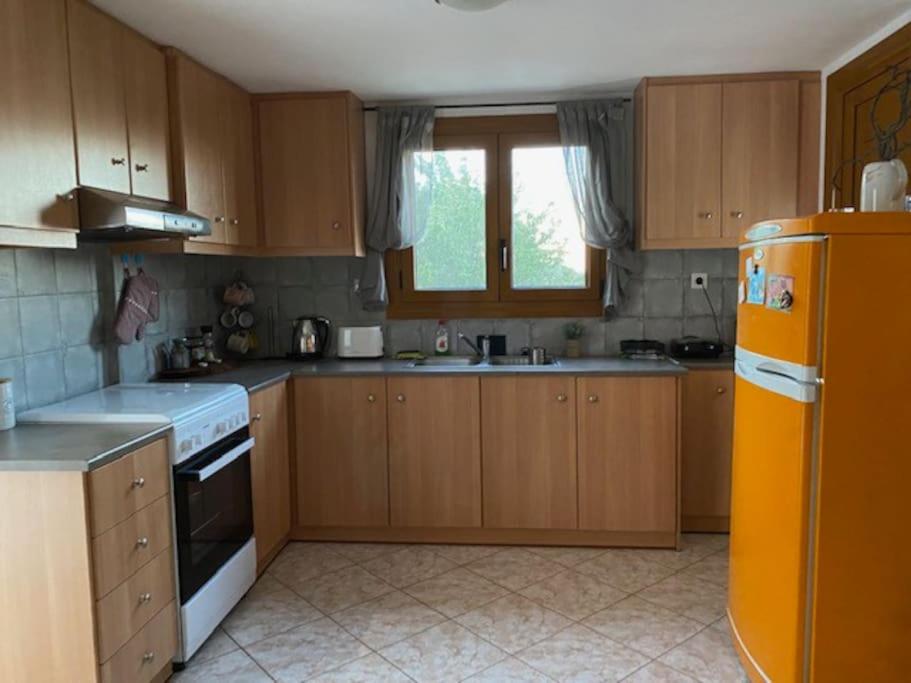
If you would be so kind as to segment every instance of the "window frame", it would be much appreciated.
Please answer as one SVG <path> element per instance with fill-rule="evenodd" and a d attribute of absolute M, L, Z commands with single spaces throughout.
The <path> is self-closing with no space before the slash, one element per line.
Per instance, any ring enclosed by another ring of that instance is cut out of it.
<path fill-rule="evenodd" d="M 605 263 L 603 250 L 586 246 L 587 283 L 585 289 L 512 289 L 511 284 L 512 263 L 511 240 L 512 201 L 511 150 L 518 146 L 548 146 L 560 143 L 556 114 L 536 114 L 478 117 L 446 117 L 435 119 L 434 149 L 486 149 L 486 183 L 487 289 L 483 291 L 422 291 L 414 289 L 413 249 L 387 251 L 385 261 L 390 301 L 386 316 L 391 319 L 426 318 L 542 317 L 587 317 L 600 315 Z M 500 264 L 500 240 L 505 240 L 510 250 L 509 262 L 505 271 Z"/>

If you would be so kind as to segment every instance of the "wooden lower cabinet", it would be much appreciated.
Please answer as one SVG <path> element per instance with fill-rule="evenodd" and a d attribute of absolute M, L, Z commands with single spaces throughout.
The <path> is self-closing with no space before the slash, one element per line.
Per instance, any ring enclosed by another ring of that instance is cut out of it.
<path fill-rule="evenodd" d="M 682 407 L 682 475 L 681 498 L 683 531 L 707 532 L 724 532 L 729 530 L 734 394 L 734 372 L 730 369 L 693 369 L 683 380 Z"/>
<path fill-rule="evenodd" d="M 484 527 L 503 528 L 577 529 L 576 398 L 574 377 L 565 375 L 531 377 L 486 377 L 481 379 L 483 513 Z"/>
<path fill-rule="evenodd" d="M 387 455 L 386 398 L 386 379 L 381 377 L 348 377 L 298 378 L 294 380 L 296 492 L 296 525 L 311 527 L 381 527 L 389 525 L 389 499 Z"/>
<path fill-rule="evenodd" d="M 677 432 L 677 380 L 672 377 L 578 377 L 577 382 L 578 425 L 579 529 L 631 532 L 675 533 L 677 529 Z"/>
<path fill-rule="evenodd" d="M 482 522 L 481 499 L 481 478 L 480 393 L 478 377 L 447 376 L 443 377 L 389 377 L 387 381 L 389 460 L 389 490 L 391 526 L 396 527 L 480 527 Z"/>
<path fill-rule="evenodd" d="M 284 544 L 291 527 L 291 494 L 288 387 L 286 382 L 282 382 L 250 394 L 250 431 L 256 442 L 251 453 L 251 472 L 253 507 L 258 570 L 262 571 Z"/>

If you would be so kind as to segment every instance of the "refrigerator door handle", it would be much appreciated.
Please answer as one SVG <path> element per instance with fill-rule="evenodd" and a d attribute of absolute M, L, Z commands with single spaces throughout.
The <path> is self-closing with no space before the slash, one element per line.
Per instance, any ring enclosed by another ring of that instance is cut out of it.
<path fill-rule="evenodd" d="M 810 383 L 799 380 L 790 375 L 774 370 L 774 365 L 763 367 L 756 365 L 751 365 L 740 360 L 735 360 L 735 374 L 744 380 L 761 388 L 803 403 L 815 403 L 817 394 L 817 382 Z"/>

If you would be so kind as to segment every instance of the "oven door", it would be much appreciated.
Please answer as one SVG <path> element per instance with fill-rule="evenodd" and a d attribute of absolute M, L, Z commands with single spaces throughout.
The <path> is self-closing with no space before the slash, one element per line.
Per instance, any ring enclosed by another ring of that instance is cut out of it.
<path fill-rule="evenodd" d="M 174 468 L 174 493 L 179 577 L 181 604 L 185 604 L 253 535 L 250 451 L 255 441 L 245 428 L 236 432 Z"/>

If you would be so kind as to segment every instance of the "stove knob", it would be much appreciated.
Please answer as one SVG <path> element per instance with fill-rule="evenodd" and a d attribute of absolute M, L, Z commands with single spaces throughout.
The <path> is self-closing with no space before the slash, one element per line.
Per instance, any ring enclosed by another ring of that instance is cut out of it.
<path fill-rule="evenodd" d="M 192 449 L 193 445 L 190 439 L 186 439 L 181 442 L 180 447 L 180 452 L 183 454 L 188 453 Z"/>
<path fill-rule="evenodd" d="M 227 423 L 223 421 L 223 422 L 218 423 L 216 426 L 216 435 L 220 435 L 224 433 L 227 429 Z"/>
<path fill-rule="evenodd" d="M 201 435 L 198 435 L 198 434 L 193 436 L 193 441 L 194 445 L 198 447 L 202 445 L 202 439 Z"/>

